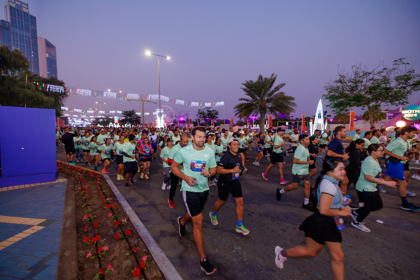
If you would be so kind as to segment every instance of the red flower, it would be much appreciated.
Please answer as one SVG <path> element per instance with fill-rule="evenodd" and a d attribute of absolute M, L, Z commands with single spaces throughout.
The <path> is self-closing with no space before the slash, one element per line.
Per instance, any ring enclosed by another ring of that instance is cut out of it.
<path fill-rule="evenodd" d="M 98 191 L 98 195 L 100 193 L 99 189 Z"/>
<path fill-rule="evenodd" d="M 99 225 L 98 222 L 95 222 L 93 225 L 94 229 L 95 228 Z"/>
<path fill-rule="evenodd" d="M 85 226 L 84 229 L 85 232 L 87 230 L 87 226 Z"/>
<path fill-rule="evenodd" d="M 92 195 L 89 195 L 89 198 L 92 198 Z"/>
<path fill-rule="evenodd" d="M 112 205 L 114 208 L 118 206 L 115 204 Z"/>
<path fill-rule="evenodd" d="M 133 247 L 132 250 L 134 252 L 136 252 L 138 248 L 137 247 Z"/>
<path fill-rule="evenodd" d="M 111 205 L 109 204 L 108 203 L 107 208 L 111 208 Z"/>
<path fill-rule="evenodd" d="M 100 195 L 100 198 L 103 198 L 103 195 Z"/>
<path fill-rule="evenodd" d="M 102 200 L 102 203 L 105 204 L 105 200 Z"/>
<path fill-rule="evenodd" d="M 90 189 L 88 189 L 88 192 L 90 192 Z"/>
<path fill-rule="evenodd" d="M 145 262 L 141 261 L 143 262 L 140 262 L 140 266 L 141 268 L 145 268 L 146 265 Z"/>
<path fill-rule="evenodd" d="M 120 237 L 121 236 L 117 233 L 115 236 L 115 239 L 119 239 Z"/>
<path fill-rule="evenodd" d="M 100 238 L 99 234 L 98 236 L 97 234 L 95 237 L 96 240 L 99 240 Z"/>
<path fill-rule="evenodd" d="M 140 275 L 140 269 L 139 268 L 135 268 L 133 272 L 133 275 L 136 276 Z"/>
<path fill-rule="evenodd" d="M 131 234 L 131 231 L 129 230 L 128 229 L 125 233 L 127 236 Z"/>
<path fill-rule="evenodd" d="M 104 275 L 104 271 L 101 269 L 100 268 L 100 272 L 103 276 Z"/>
<path fill-rule="evenodd" d="M 88 237 L 86 237 L 83 242 L 85 243 L 89 242 L 90 238 Z"/>
<path fill-rule="evenodd" d="M 100 185 L 97 185 L 97 188 L 100 188 Z"/>
<path fill-rule="evenodd" d="M 103 253 L 103 248 L 101 246 L 98 251 L 98 253 L 99 255 L 102 251 Z"/>
<path fill-rule="evenodd" d="M 120 225 L 120 223 L 121 222 L 117 221 L 115 223 L 116 226 Z"/>

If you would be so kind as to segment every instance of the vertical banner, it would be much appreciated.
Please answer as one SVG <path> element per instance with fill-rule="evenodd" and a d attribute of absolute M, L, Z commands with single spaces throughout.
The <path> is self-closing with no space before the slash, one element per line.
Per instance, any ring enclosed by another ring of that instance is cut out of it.
<path fill-rule="evenodd" d="M 306 124 L 304 115 L 302 115 L 302 126 L 301 130 L 304 131 L 302 130 L 306 130 Z"/>
<path fill-rule="evenodd" d="M 232 117 L 230 122 L 232 127 L 234 126 L 234 119 Z"/>
<path fill-rule="evenodd" d="M 354 125 L 355 113 L 356 112 L 352 111 L 350 113 L 350 118 L 349 125 L 350 123 L 349 130 L 350 131 L 354 131 Z"/>
<path fill-rule="evenodd" d="M 149 123 L 148 121 L 147 126 L 149 129 Z"/>
<path fill-rule="evenodd" d="M 190 129 L 191 121 L 191 119 L 189 119 L 188 124 L 188 129 Z"/>
<path fill-rule="evenodd" d="M 313 122 L 313 120 L 314 119 L 310 118 L 309 126 L 310 132 L 310 136 L 313 135 L 314 131 Z"/>
<path fill-rule="evenodd" d="M 328 119 L 326 117 L 325 121 L 325 125 L 324 130 L 327 129 L 327 125 Z"/>
<path fill-rule="evenodd" d="M 155 129 L 156 125 L 156 122 L 153 122 L 153 126 Z"/>
<path fill-rule="evenodd" d="M 215 127 L 214 126 L 214 119 L 212 119 L 211 122 L 211 126 Z"/>
<path fill-rule="evenodd" d="M 272 120 L 273 120 L 272 116 L 269 116 L 269 127 L 270 127 L 274 126 L 272 124 Z"/>

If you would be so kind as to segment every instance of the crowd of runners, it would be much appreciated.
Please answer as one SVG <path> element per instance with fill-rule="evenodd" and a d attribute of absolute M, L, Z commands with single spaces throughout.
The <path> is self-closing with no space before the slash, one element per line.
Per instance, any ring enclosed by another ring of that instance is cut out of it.
<path fill-rule="evenodd" d="M 261 166 L 263 157 L 267 157 L 269 162 L 261 174 L 262 180 L 268 181 L 268 171 L 277 165 L 280 177 L 279 186 L 274 195 L 279 202 L 289 192 L 303 186 L 303 208 L 313 212 L 300 226 L 306 237 L 306 245 L 287 249 L 276 246 L 275 251 L 275 263 L 281 269 L 288 257 L 315 257 L 326 244 L 331 256 L 331 268 L 335 279 L 344 279 L 344 256 L 341 248 L 343 221 L 342 217 L 351 216 L 353 220 L 351 225 L 364 232 L 371 232 L 363 221 L 370 213 L 383 207 L 380 194 L 391 190 L 387 187 L 395 188 L 401 199 L 401 209 L 407 211 L 419 211 L 419 207 L 409 203 L 407 197 L 417 195 L 407 189 L 410 178 L 420 181 L 420 171 L 410 177 L 409 161 L 419 164 L 418 135 L 420 131 L 410 126 L 398 128 L 391 134 L 385 129 L 372 128 L 365 132 L 358 131 L 345 149 L 342 141 L 348 137 L 345 126 L 336 126 L 333 130 L 315 131 L 313 135 L 301 134 L 296 129 L 286 138 L 284 128 L 269 128 L 266 132 L 255 133 L 248 129 L 231 129 L 195 127 L 191 130 L 185 128 L 157 129 L 153 128 L 141 130 L 134 128 L 57 128 L 56 137 L 57 145 L 64 145 L 69 164 L 92 165 L 96 171 L 101 164 L 103 173 L 109 173 L 108 168 L 114 161 L 118 169 L 117 180 L 123 180 L 127 189 L 134 183 L 135 174 L 140 173 L 139 179 L 149 180 L 150 163 L 158 159 L 163 168 L 162 190 L 169 190 L 167 201 L 170 208 L 175 208 L 174 197 L 179 184 L 187 214 L 177 219 L 179 235 L 184 237 L 186 223 L 192 222 L 194 239 L 199 256 L 202 270 L 209 276 L 217 270 L 205 255 L 203 232 L 203 208 L 209 194 L 209 186 L 217 186 L 218 198 L 208 216 L 214 226 L 218 225 L 217 214 L 231 194 L 236 204 L 237 223 L 234 231 L 245 236 L 251 233 L 243 223 L 243 212 L 244 204 L 240 177 L 248 171 L 249 157 L 248 152 L 255 148 L 257 155 L 251 162 L 256 166 Z M 286 155 L 293 153 L 291 182 L 285 180 L 283 171 Z M 352 185 L 356 189 L 357 199 L 347 195 L 347 188 Z M 322 170 L 318 171 L 315 163 L 322 160 Z"/>

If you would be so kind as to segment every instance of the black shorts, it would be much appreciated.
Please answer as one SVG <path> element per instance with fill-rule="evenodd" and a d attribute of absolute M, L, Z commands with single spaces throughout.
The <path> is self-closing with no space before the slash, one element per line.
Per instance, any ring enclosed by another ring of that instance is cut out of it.
<path fill-rule="evenodd" d="M 140 160 L 138 161 L 143 162 L 147 162 L 147 161 L 151 162 L 151 157 L 149 158 L 140 158 Z"/>
<path fill-rule="evenodd" d="M 293 183 L 300 183 L 300 181 L 310 181 L 310 179 L 308 174 L 304 175 L 293 175 Z"/>
<path fill-rule="evenodd" d="M 264 148 L 263 153 L 264 157 L 267 153 L 270 154 L 270 148 Z"/>
<path fill-rule="evenodd" d="M 130 162 L 125 162 L 124 165 L 124 174 L 130 174 L 135 175 L 137 172 L 138 166 L 137 168 L 137 163 L 134 161 Z"/>
<path fill-rule="evenodd" d="M 119 155 L 116 156 L 116 161 L 117 165 L 122 164 L 123 164 L 123 156 Z"/>
<path fill-rule="evenodd" d="M 242 192 L 241 185 L 239 181 L 240 180 L 231 180 L 233 181 L 228 181 L 224 182 L 218 181 L 218 196 L 220 200 L 225 201 L 226 201 L 230 193 L 235 198 L 243 197 Z"/>
<path fill-rule="evenodd" d="M 71 148 L 65 148 L 66 154 L 66 155 L 70 155 L 75 154 L 75 148 L 73 147 L 69 147 Z"/>
<path fill-rule="evenodd" d="M 186 208 L 187 212 L 190 217 L 193 217 L 198 215 L 203 212 L 202 211 L 206 202 L 208 197 L 209 191 L 199 192 L 193 192 L 183 191 L 183 198 Z"/>
<path fill-rule="evenodd" d="M 316 164 L 315 166 L 316 162 L 316 158 L 314 161 L 314 164 L 313 165 L 309 165 L 309 170 L 314 169 L 316 168 Z"/>
<path fill-rule="evenodd" d="M 334 218 L 322 215 L 317 211 L 314 214 L 306 218 L 299 228 L 301 230 L 305 232 L 305 237 L 309 237 L 319 244 L 324 245 L 326 241 L 329 242 L 337 242 L 341 243 L 342 239 L 341 232 L 337 228 Z"/>
<path fill-rule="evenodd" d="M 274 164 L 278 163 L 276 162 L 282 163 L 284 162 L 283 155 L 283 153 L 279 153 L 273 152 L 272 154 L 271 152 L 270 163 L 274 165 Z"/>
<path fill-rule="evenodd" d="M 84 154 L 85 153 L 89 153 L 89 150 L 87 150 L 83 149 Z"/>
<path fill-rule="evenodd" d="M 409 164 L 409 162 L 405 162 L 407 163 L 403 164 L 404 168 L 404 171 L 410 171 Z"/>
<path fill-rule="evenodd" d="M 239 149 L 238 153 L 244 153 L 246 150 L 247 149 Z"/>
<path fill-rule="evenodd" d="M 111 159 L 109 158 L 103 158 L 101 159 L 105 162 L 107 159 L 110 163 Z"/>
<path fill-rule="evenodd" d="M 328 144 L 320 144 L 319 147 L 324 149 L 327 145 Z"/>

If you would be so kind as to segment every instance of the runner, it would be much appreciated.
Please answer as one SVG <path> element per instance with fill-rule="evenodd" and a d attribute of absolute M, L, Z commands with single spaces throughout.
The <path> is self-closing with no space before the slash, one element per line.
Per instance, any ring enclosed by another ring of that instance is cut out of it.
<path fill-rule="evenodd" d="M 294 154 L 292 170 L 293 178 L 293 182 L 285 188 L 281 189 L 278 188 L 276 192 L 276 198 L 280 201 L 282 196 L 284 193 L 298 188 L 300 181 L 303 181 L 304 187 L 304 202 L 302 208 L 312 211 L 314 209 L 309 205 L 310 189 L 309 166 L 315 163 L 313 160 L 310 160 L 310 156 L 307 147 L 309 144 L 309 137 L 306 133 L 299 136 L 299 145 Z"/>
<path fill-rule="evenodd" d="M 78 136 L 73 137 L 74 147 L 75 147 L 76 163 L 79 162 L 83 162 L 83 155 L 84 157 L 82 146 L 83 136 L 82 136 L 76 135 Z"/>
<path fill-rule="evenodd" d="M 168 163 L 168 161 L 167 161 L 171 151 L 173 144 L 173 142 L 171 138 L 170 137 L 167 141 L 167 145 L 163 148 L 160 154 L 160 158 L 162 159 L 163 163 L 163 167 L 165 175 L 163 184 L 162 185 L 162 190 L 166 190 L 165 189 L 169 190 L 171 187 L 171 182 L 170 171 L 171 167 Z"/>
<path fill-rule="evenodd" d="M 236 213 L 237 217 L 236 232 L 247 235 L 251 232 L 242 224 L 243 216 L 243 198 L 241 184 L 238 177 L 241 175 L 244 168 L 241 164 L 242 161 L 238 154 L 240 145 L 237 139 L 231 138 L 228 143 L 228 150 L 220 160 L 217 166 L 217 173 L 219 173 L 218 188 L 218 199 L 213 206 L 213 211 L 208 214 L 213 225 L 218 225 L 217 217 L 216 214 L 225 203 L 231 193 L 236 203 Z"/>
<path fill-rule="evenodd" d="M 270 162 L 271 151 L 272 153 L 273 147 L 273 132 L 272 130 L 268 130 L 267 133 L 268 133 L 265 137 L 265 142 L 264 146 L 263 155 L 267 157 L 267 158 Z"/>
<path fill-rule="evenodd" d="M 153 149 L 151 145 L 150 146 L 150 141 L 148 137 L 147 136 L 143 138 L 143 142 L 139 146 L 138 144 L 139 164 L 139 168 L 141 164 L 143 167 L 140 178 L 144 179 L 142 178 L 149 179 L 148 173 L 150 169 L 150 167 L 152 156 Z"/>
<path fill-rule="evenodd" d="M 69 165 L 73 165 L 77 164 L 72 160 L 74 160 L 75 148 L 73 138 L 76 135 L 72 133 L 71 134 L 68 127 L 67 126 L 64 130 L 64 134 L 62 136 L 62 140 L 61 140 L 65 147 L 66 157 L 67 155 L 67 160 Z"/>
<path fill-rule="evenodd" d="M 245 153 L 247 144 L 246 144 L 248 141 L 246 137 L 245 136 L 245 132 L 241 130 L 239 133 L 239 138 L 237 138 L 238 141 L 240 146 L 239 147 L 239 152 L 238 152 L 242 162 L 242 165 L 246 173 L 247 169 L 245 165 Z"/>
<path fill-rule="evenodd" d="M 362 139 L 364 140 L 365 144 L 364 149 L 367 149 L 371 143 L 370 140 L 371 138 L 372 140 L 372 132 L 370 131 L 366 131 L 363 138 Z"/>
<path fill-rule="evenodd" d="M 262 132 L 260 132 L 257 137 L 256 141 L 255 142 L 257 153 L 258 153 L 256 158 L 254 162 L 252 163 L 256 166 L 260 166 L 260 165 L 259 161 L 263 158 L 264 154 L 264 147 L 263 147 L 265 142 L 264 137 L 263 139 L 264 135 Z"/>
<path fill-rule="evenodd" d="M 203 228 L 202 224 L 203 220 L 202 210 L 209 194 L 208 178 L 216 173 L 216 165 L 214 153 L 212 150 L 204 145 L 205 139 L 205 129 L 202 127 L 196 127 L 192 130 L 193 140 L 193 144 L 178 151 L 171 166 L 172 173 L 183 180 L 181 189 L 187 211 L 184 217 L 178 217 L 179 234 L 182 238 L 185 234 L 185 227 L 186 223 L 192 221 L 194 238 L 197 250 L 200 258 L 201 270 L 210 275 L 216 272 L 216 268 L 211 264 L 205 254 L 204 247 Z M 184 169 L 182 172 L 179 168 L 180 164 L 184 164 Z"/>
<path fill-rule="evenodd" d="M 297 149 L 299 140 L 299 133 L 298 129 L 294 129 L 293 132 L 293 134 L 289 136 L 289 141 L 291 144 L 290 143 L 291 148 L 288 150 L 292 149 L 293 153 Z"/>
<path fill-rule="evenodd" d="M 360 175 L 361 162 L 362 160 L 360 151 L 363 149 L 364 145 L 364 140 L 360 138 L 356 140 L 351 142 L 349 146 L 346 149 L 347 154 L 348 152 L 349 158 L 349 163 L 345 168 L 347 175 L 349 181 L 348 186 L 352 183 L 355 188 Z M 363 207 L 363 197 L 359 196 L 359 207 Z"/>
<path fill-rule="evenodd" d="M 104 168 L 101 172 L 105 174 L 109 173 L 108 168 L 110 164 L 111 160 L 111 153 L 113 149 L 113 145 L 111 143 L 111 138 L 106 138 L 105 143 L 97 148 L 101 151 L 101 157 L 104 163 Z"/>
<path fill-rule="evenodd" d="M 172 163 L 178 151 L 182 148 L 188 145 L 188 138 L 185 134 L 181 137 L 181 141 L 180 141 L 172 148 L 167 161 L 169 165 L 172 165 Z M 171 186 L 169 195 L 168 202 L 170 208 L 174 208 L 175 206 L 174 202 L 173 201 L 173 197 L 175 196 L 177 185 L 178 187 L 179 179 L 181 179 L 172 172 L 170 174 L 171 182 Z M 183 170 L 183 165 L 178 166 L 180 167 L 181 171 Z"/>
<path fill-rule="evenodd" d="M 323 170 L 317 179 L 315 185 L 315 194 L 313 204 L 317 206 L 314 214 L 304 220 L 299 229 L 305 232 L 306 242 L 305 247 L 299 246 L 289 249 L 283 249 L 279 246 L 275 247 L 275 263 L 281 270 L 288 257 L 296 258 L 301 257 L 313 257 L 317 256 L 326 243 L 331 257 L 331 269 L 335 279 L 344 279 L 344 256 L 341 246 L 342 238 L 341 233 L 338 227 L 342 221 L 340 217 L 349 216 L 351 211 L 349 207 L 342 207 L 342 195 L 337 182 L 345 177 L 344 163 L 331 159 L 326 159 L 323 164 Z"/>
<path fill-rule="evenodd" d="M 122 152 L 124 148 L 125 144 L 125 136 L 121 135 L 119 137 L 119 141 L 115 143 L 114 147 L 114 152 L 116 155 L 116 162 L 118 167 L 117 180 L 124 180 L 124 167 L 123 156 Z"/>
<path fill-rule="evenodd" d="M 86 166 L 88 165 L 89 161 L 89 149 L 88 147 L 92 137 L 89 132 L 85 132 L 83 140 L 83 144 L 84 160 Z"/>
<path fill-rule="evenodd" d="M 319 148 L 321 148 L 321 151 L 324 152 L 327 147 L 329 140 L 329 135 L 328 137 L 329 130 L 327 129 L 325 129 L 323 134 L 321 136 L 319 142 L 320 140 Z"/>
<path fill-rule="evenodd" d="M 383 156 L 384 152 L 384 148 L 378 144 L 371 144 L 368 148 L 369 156 L 363 161 L 359 178 L 356 184 L 356 190 L 358 194 L 358 197 L 362 197 L 364 205 L 357 210 L 352 211 L 351 215 L 353 219 L 352 226 L 364 232 L 371 232 L 371 230 L 364 225 L 363 220 L 368 216 L 371 211 L 375 211 L 383 208 L 382 200 L 377 189 L 377 185 L 385 185 L 396 188 L 396 181 L 386 181 L 380 178 L 382 174 L 382 170 L 377 160 Z"/>
<path fill-rule="evenodd" d="M 98 153 L 98 146 L 96 140 L 97 142 L 97 137 L 95 136 L 94 135 L 91 139 L 91 141 L 88 147 L 90 150 L 90 154 L 89 152 L 90 158 L 89 163 L 93 161 L 95 161 L 95 163 L 94 170 L 97 171 L 97 166 L 100 159 L 100 155 Z M 89 165 L 90 167 L 90 164 Z"/>
<path fill-rule="evenodd" d="M 228 135 L 229 133 L 230 132 L 224 129 L 221 131 L 223 132 L 223 136 L 221 138 L 221 143 L 223 147 L 223 152 L 226 152 L 227 150 L 227 146 L 229 139 Z"/>
<path fill-rule="evenodd" d="M 130 182 L 131 185 L 135 185 L 134 184 L 133 178 L 137 172 L 137 164 L 135 158 L 136 151 L 135 136 L 131 133 L 128 138 L 130 140 L 124 146 L 122 153 L 123 157 L 124 169 L 125 183 L 125 187 L 127 188 L 129 187 L 128 183 Z"/>
<path fill-rule="evenodd" d="M 310 161 L 311 159 L 314 163 L 313 164 L 309 166 L 309 178 L 313 177 L 317 173 L 316 164 L 316 160 L 319 153 L 319 148 L 317 144 L 319 140 L 314 136 L 309 137 L 310 143 L 308 146 L 308 150 L 310 155 Z"/>
<path fill-rule="evenodd" d="M 353 141 L 357 140 L 357 139 L 361 138 L 360 135 L 361 131 L 362 130 L 358 129 L 357 128 L 356 133 L 353 138 Z"/>
<path fill-rule="evenodd" d="M 151 143 L 151 146 L 153 150 L 153 158 L 156 159 L 157 145 L 158 136 L 155 132 L 155 129 L 152 129 L 151 132 L 150 136 L 149 134 L 149 139 Z"/>
<path fill-rule="evenodd" d="M 265 181 L 269 181 L 268 180 L 267 174 L 276 163 L 278 164 L 280 177 L 280 185 L 284 185 L 289 183 L 290 182 L 284 180 L 284 170 L 283 172 L 284 165 L 283 161 L 284 156 L 283 151 L 283 147 L 285 147 L 285 141 L 283 140 L 283 136 L 285 132 L 285 130 L 279 127 L 278 129 L 277 127 L 277 134 L 274 139 L 274 148 L 270 158 L 270 163 L 267 167 L 264 173 L 262 173 L 262 176 Z"/>

